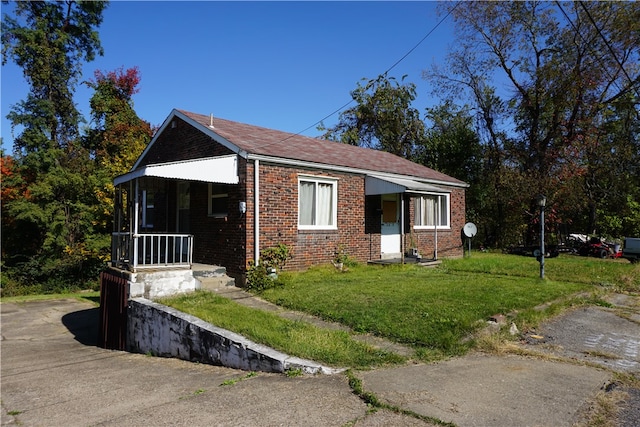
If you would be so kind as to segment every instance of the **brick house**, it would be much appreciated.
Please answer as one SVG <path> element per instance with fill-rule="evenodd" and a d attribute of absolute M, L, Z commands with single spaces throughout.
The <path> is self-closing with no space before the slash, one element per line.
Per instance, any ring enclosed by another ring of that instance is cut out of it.
<path fill-rule="evenodd" d="M 177 110 L 173 110 L 128 174 L 116 177 L 116 215 L 111 266 L 131 271 L 191 265 L 197 263 L 225 266 L 229 275 L 242 280 L 249 261 L 256 259 L 261 250 L 283 243 L 290 248 L 292 256 L 286 268 L 303 269 L 312 265 L 332 262 L 337 247 L 343 247 L 348 256 L 361 262 L 401 257 L 415 247 L 424 258 L 463 256 L 461 230 L 465 222 L 465 193 L 466 183 L 389 153 L 312 138 Z"/>

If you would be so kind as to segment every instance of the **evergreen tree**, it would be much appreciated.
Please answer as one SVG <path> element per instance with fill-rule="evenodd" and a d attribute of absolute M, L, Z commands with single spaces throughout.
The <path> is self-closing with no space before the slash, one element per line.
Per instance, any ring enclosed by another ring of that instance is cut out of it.
<path fill-rule="evenodd" d="M 25 100 L 13 105 L 7 117 L 20 134 L 15 138 L 12 171 L 22 189 L 22 194 L 14 199 L 3 201 L 3 263 L 8 267 L 19 267 L 12 270 L 12 276 L 23 284 L 50 290 L 70 287 L 94 277 L 104 255 L 101 248 L 94 247 L 94 219 L 91 214 L 91 206 L 95 203 L 94 186 L 94 167 L 87 150 L 81 146 L 79 135 L 80 115 L 73 101 L 73 95 L 84 62 L 93 60 L 96 54 L 103 54 L 97 31 L 106 2 L 98 1 L 73 1 L 57 2 L 33 1 L 15 3 L 13 16 L 2 15 L 2 62 L 11 60 L 21 67 L 30 90 Z"/>

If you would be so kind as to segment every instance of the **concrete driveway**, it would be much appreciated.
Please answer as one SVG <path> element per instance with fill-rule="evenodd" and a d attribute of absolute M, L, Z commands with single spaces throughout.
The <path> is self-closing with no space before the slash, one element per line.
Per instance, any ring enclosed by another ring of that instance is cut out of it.
<path fill-rule="evenodd" d="M 98 309 L 89 303 L 70 299 L 66 300 L 0 304 L 2 333 L 1 351 L 2 425 L 45 426 L 286 426 L 298 425 L 337 426 L 355 422 L 357 426 L 391 425 L 411 426 L 424 424 L 416 419 L 384 411 L 367 416 L 367 405 L 352 393 L 344 375 L 289 378 L 283 375 L 259 373 L 249 378 L 245 371 L 96 348 Z"/>
<path fill-rule="evenodd" d="M 380 400 L 405 412 L 400 413 L 384 410 L 370 413 L 367 405 L 352 392 L 343 374 L 289 378 L 283 375 L 259 373 L 252 375 L 239 370 L 101 349 L 95 346 L 98 309 L 86 302 L 71 300 L 0 304 L 2 332 L 1 352 L 2 425 L 45 426 L 91 426 L 95 425 L 140 426 L 186 425 L 191 426 L 344 426 L 425 426 L 433 418 L 459 426 L 570 426 L 584 418 L 596 395 L 610 391 L 616 371 L 638 376 L 636 369 L 639 358 L 635 342 L 640 342 L 639 297 L 617 296 L 612 309 L 594 308 L 573 311 L 548 323 L 538 333 L 543 339 L 522 342 L 524 348 L 543 350 L 561 358 L 557 360 L 527 357 L 474 354 L 433 364 L 416 364 L 358 372 L 366 391 L 374 393 Z M 635 426 L 640 418 L 640 391 L 632 389 L 621 404 L 619 426 Z M 596 364 L 582 365 L 582 357 Z"/>

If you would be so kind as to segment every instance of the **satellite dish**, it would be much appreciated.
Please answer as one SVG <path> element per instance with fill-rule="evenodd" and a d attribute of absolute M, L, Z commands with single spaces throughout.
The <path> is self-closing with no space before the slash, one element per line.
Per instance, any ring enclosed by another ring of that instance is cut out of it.
<path fill-rule="evenodd" d="M 463 228 L 463 232 L 466 237 L 470 238 L 474 237 L 477 233 L 477 228 L 475 224 L 470 222 L 465 224 Z"/>

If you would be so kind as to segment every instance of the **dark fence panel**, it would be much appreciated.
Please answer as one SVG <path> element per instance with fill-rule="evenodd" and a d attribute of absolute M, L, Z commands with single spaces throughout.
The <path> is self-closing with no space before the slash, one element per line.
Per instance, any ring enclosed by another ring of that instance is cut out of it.
<path fill-rule="evenodd" d="M 100 305 L 99 338 L 98 345 L 103 348 L 117 350 L 125 350 L 126 341 L 127 319 L 128 293 L 128 280 L 108 272 L 103 272 L 100 276 Z"/>

